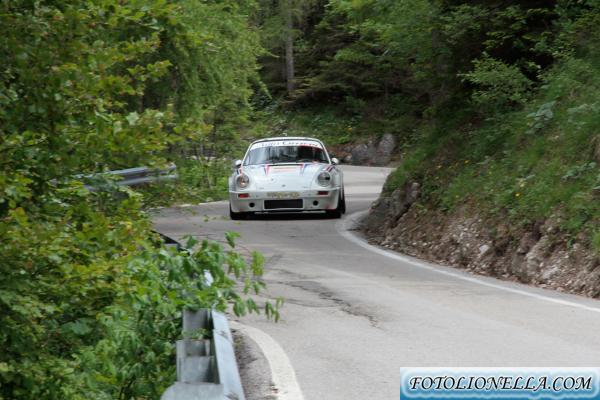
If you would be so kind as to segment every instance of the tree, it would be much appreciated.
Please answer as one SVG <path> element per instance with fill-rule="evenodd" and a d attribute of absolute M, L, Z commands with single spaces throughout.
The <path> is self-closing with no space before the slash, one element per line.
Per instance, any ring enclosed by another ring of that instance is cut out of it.
<path fill-rule="evenodd" d="M 123 167 L 164 165 L 171 146 L 206 135 L 218 124 L 225 126 L 245 116 L 253 82 L 257 79 L 256 56 L 261 51 L 247 16 L 253 2 L 236 1 L 154 0 L 140 2 L 72 0 L 38 1 L 19 0 L 0 3 L 0 169 L 0 349 L 0 399 L 156 398 L 173 380 L 173 349 L 170 344 L 177 329 L 177 313 L 191 302 L 180 302 L 184 292 L 196 292 L 193 302 L 222 308 L 232 300 L 236 311 L 256 310 L 252 303 L 244 303 L 233 288 L 234 277 L 249 277 L 260 271 L 260 259 L 245 267 L 242 258 L 214 243 L 205 243 L 198 253 L 171 254 L 156 245 L 150 222 L 141 207 L 141 194 L 120 187 L 107 178 L 94 178 L 97 191 L 88 191 L 86 175 Z M 209 290 L 198 280 L 186 278 L 186 271 L 212 269 L 221 283 Z M 217 138 L 222 148 L 235 139 L 230 126 L 226 135 Z"/>
<path fill-rule="evenodd" d="M 286 4 L 282 7 L 284 15 L 285 25 L 285 54 L 286 76 L 286 84 L 288 95 L 291 96 L 295 88 L 294 52 L 293 42 L 294 43 L 293 11 L 293 7 L 292 0 L 281 0 L 281 4 L 285 3 Z"/>
<path fill-rule="evenodd" d="M 262 45 L 271 53 L 262 58 L 263 75 L 270 89 L 276 93 L 284 88 L 289 97 L 293 96 L 298 86 L 298 78 L 296 58 L 296 43 L 304 37 L 313 27 L 309 22 L 315 13 L 320 13 L 324 4 L 324 0 L 311 0 L 307 1 L 297 0 L 278 0 L 274 1 L 262 0 L 256 16 L 257 23 L 261 28 Z"/>

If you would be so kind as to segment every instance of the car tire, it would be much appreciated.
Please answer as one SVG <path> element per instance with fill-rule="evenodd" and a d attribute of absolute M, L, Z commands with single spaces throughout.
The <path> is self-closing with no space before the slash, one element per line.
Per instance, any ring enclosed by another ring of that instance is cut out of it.
<path fill-rule="evenodd" d="M 342 196 L 340 200 L 341 204 L 342 205 L 338 205 L 338 208 L 340 208 L 341 213 L 344 214 L 346 213 L 346 209 L 345 194 L 344 190 L 342 188 Z"/>
<path fill-rule="evenodd" d="M 246 218 L 246 213 L 242 212 L 233 212 L 233 211 L 230 204 L 229 211 L 230 219 L 233 220 L 242 220 Z"/>
<path fill-rule="evenodd" d="M 326 211 L 326 215 L 330 218 L 341 218 L 342 214 L 345 213 L 346 206 L 345 205 L 345 195 L 343 195 L 343 190 L 340 198 L 338 202 L 338 205 L 335 210 L 328 210 Z"/>

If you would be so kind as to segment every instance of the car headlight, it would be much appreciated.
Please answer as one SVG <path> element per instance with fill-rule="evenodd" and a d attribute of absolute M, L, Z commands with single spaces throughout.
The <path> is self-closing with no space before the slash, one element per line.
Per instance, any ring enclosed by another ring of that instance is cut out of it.
<path fill-rule="evenodd" d="M 250 180 L 248 176 L 242 173 L 243 174 L 238 175 L 236 179 L 236 184 L 239 188 L 243 189 L 247 188 L 250 182 Z"/>
<path fill-rule="evenodd" d="M 332 177 L 330 173 L 325 171 L 323 171 L 318 174 L 317 179 L 318 184 L 325 187 L 328 186 L 330 186 Z"/>

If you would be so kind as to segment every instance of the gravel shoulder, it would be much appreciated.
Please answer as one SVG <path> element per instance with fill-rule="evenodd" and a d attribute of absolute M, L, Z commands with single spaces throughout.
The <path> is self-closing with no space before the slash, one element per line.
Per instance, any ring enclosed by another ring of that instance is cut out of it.
<path fill-rule="evenodd" d="M 250 338 L 237 329 L 232 331 L 234 339 L 236 355 L 242 383 L 247 400 L 273 400 L 277 399 L 277 394 L 271 378 L 270 368 L 267 360 L 258 345 Z"/>

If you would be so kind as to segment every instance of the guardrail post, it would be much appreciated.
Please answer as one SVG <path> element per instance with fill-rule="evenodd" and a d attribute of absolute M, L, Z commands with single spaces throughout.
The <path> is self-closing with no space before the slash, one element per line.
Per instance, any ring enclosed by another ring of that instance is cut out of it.
<path fill-rule="evenodd" d="M 220 383 L 224 386 L 225 394 L 228 399 L 234 399 L 243 400 L 245 399 L 234 350 L 234 344 L 233 339 L 226 316 L 223 314 L 212 310 L 213 334 L 213 343 L 215 351 L 218 356 L 217 361 L 217 370 Z"/>
<path fill-rule="evenodd" d="M 160 400 L 245 400 L 234 351 L 233 340 L 225 315 L 212 310 L 201 310 L 195 311 L 185 310 L 183 314 L 183 333 L 184 339 L 178 341 L 176 345 L 177 355 L 177 382 L 166 390 Z M 212 339 L 194 339 L 195 334 L 205 337 L 206 330 L 212 331 Z"/>

